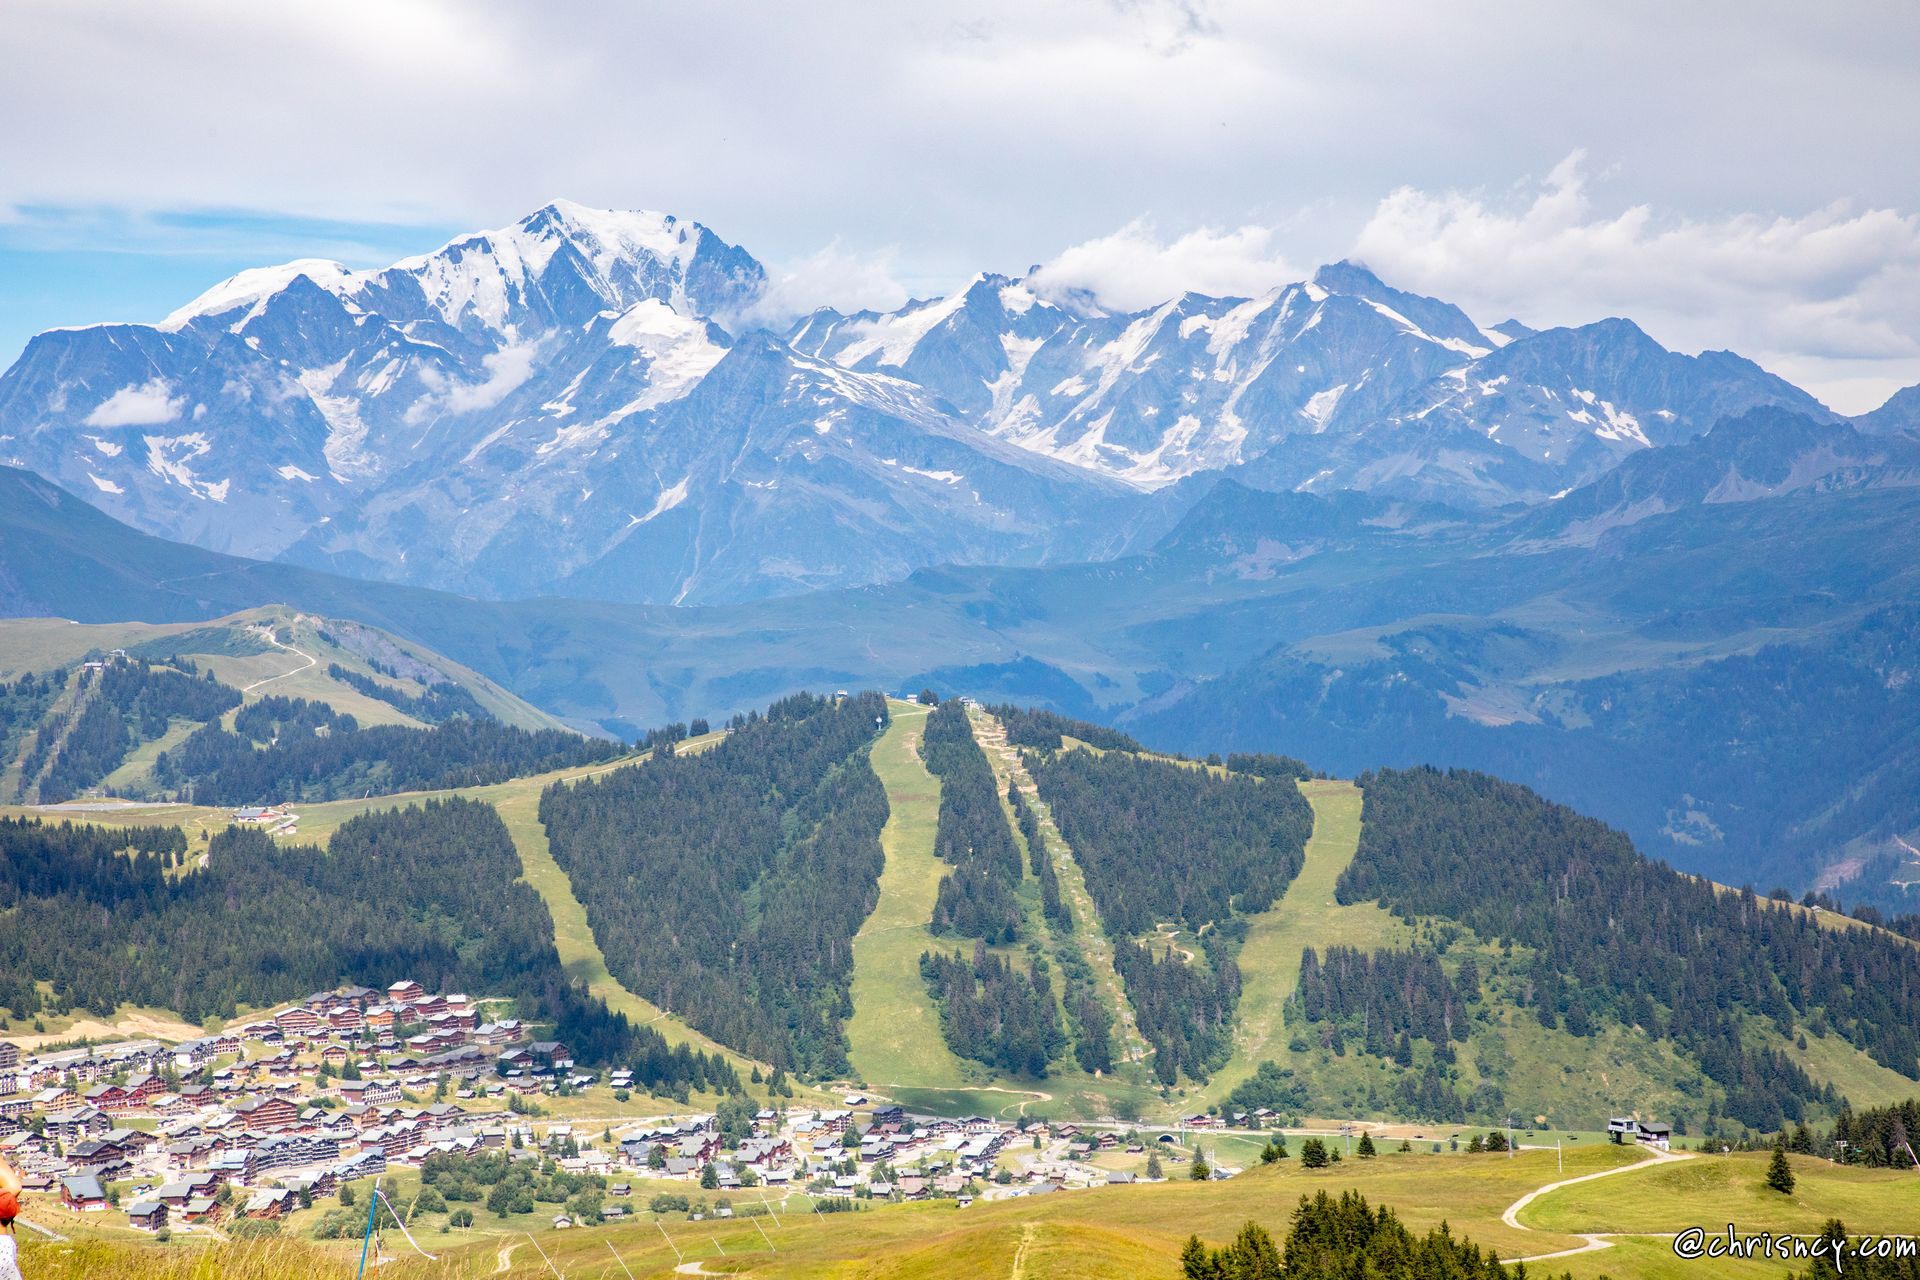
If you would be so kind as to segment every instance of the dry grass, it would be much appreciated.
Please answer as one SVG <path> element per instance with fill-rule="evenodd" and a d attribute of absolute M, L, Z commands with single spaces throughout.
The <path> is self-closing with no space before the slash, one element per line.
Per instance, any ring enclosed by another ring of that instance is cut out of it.
<path fill-rule="evenodd" d="M 287 1239 L 219 1245 L 180 1237 L 169 1243 L 110 1243 L 103 1241 L 39 1242 L 21 1233 L 21 1270 L 35 1280 L 207 1280 L 303 1280 L 324 1277 L 333 1280 L 352 1274 L 359 1258 L 341 1248 L 328 1249 Z M 420 1259 L 388 1261 L 377 1269 L 381 1280 L 448 1280 L 473 1273 L 470 1257 L 458 1257 L 430 1263 Z"/>

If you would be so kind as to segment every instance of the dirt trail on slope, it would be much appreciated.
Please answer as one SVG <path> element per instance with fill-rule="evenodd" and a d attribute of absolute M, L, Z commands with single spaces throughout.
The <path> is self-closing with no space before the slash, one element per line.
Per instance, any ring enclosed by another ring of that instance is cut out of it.
<path fill-rule="evenodd" d="M 317 665 L 317 658 L 289 644 L 282 643 L 271 627 L 249 627 L 249 630 L 275 648 L 292 653 L 304 659 L 304 663 L 285 672 L 256 681 L 243 687 L 241 693 L 250 694 L 264 685 L 300 673 Z"/>
<path fill-rule="evenodd" d="M 1568 1186 L 1643 1170 L 1661 1165 L 1696 1158 L 1690 1153 L 1652 1150 L 1650 1159 L 1606 1170 L 1548 1183 L 1521 1196 L 1502 1213 L 1502 1223 L 1518 1231 L 1534 1231 L 1519 1220 L 1518 1214 L 1540 1196 Z M 1564 1232 L 1556 1234 L 1573 1234 L 1585 1242 L 1579 1247 L 1504 1260 L 1511 1263 L 1542 1261 L 1612 1248 L 1614 1239 L 1622 1237 L 1656 1237 L 1662 1233 L 1596 1233 Z"/>
<path fill-rule="evenodd" d="M 1040 797 L 1036 781 L 1023 765 L 1018 750 L 1009 743 L 1002 723 L 990 715 L 974 718 L 973 726 L 977 742 L 988 755 L 998 760 L 1007 775 L 1034 810 L 1065 901 L 1073 915 L 1076 927 L 1074 936 L 1094 976 L 1094 984 L 1105 1004 L 1116 1013 L 1119 1025 L 1120 1061 L 1146 1062 L 1149 1051 L 1117 973 L 1112 942 L 1101 923 L 1087 887 L 1084 873 L 1045 802 Z"/>

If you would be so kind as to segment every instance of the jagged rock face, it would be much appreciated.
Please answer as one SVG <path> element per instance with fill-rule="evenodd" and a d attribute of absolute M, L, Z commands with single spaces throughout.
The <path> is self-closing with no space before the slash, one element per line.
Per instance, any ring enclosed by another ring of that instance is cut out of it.
<path fill-rule="evenodd" d="M 1855 423 L 1862 431 L 1878 434 L 1903 434 L 1920 436 L 1920 385 L 1905 388 L 1895 393 L 1879 408 L 1855 419 Z"/>
<path fill-rule="evenodd" d="M 241 272 L 155 325 L 100 326 L 41 334 L 0 381 L 0 458 L 48 476 L 139 528 L 213 549 L 494 596 L 556 592 L 655 602 L 724 600 L 884 581 L 935 563 L 1033 563 L 1110 555 L 1178 517 L 1181 478 L 1228 470 L 1256 486 L 1488 506 L 1540 501 L 1598 477 L 1632 454 L 1694 438 L 1721 418 L 1771 403 L 1830 418 L 1810 397 L 1734 355 L 1668 353 L 1626 320 L 1537 333 L 1514 321 L 1484 329 L 1453 305 L 1395 290 L 1350 262 L 1252 299 L 1186 295 L 1137 314 L 1108 314 L 1081 297 L 1050 297 L 1034 277 L 979 276 L 955 294 L 885 314 L 816 312 L 781 337 L 751 327 L 767 274 L 751 256 L 693 221 L 554 203 L 509 228 L 462 237 L 435 252 L 368 273 L 317 260 Z"/>
<path fill-rule="evenodd" d="M 624 600 L 688 600 L 877 581 L 950 557 L 1009 560 L 1096 552 L 1114 533 L 1094 516 L 1127 498 L 1121 487 L 1002 444 L 968 427 L 920 387 L 806 358 L 766 334 L 751 334 L 737 358 L 729 322 L 753 305 L 766 283 L 761 265 L 698 224 L 650 213 L 609 213 L 558 202 L 506 230 L 477 234 L 375 273 L 312 261 L 241 273 L 153 326 L 112 326 L 41 334 L 0 384 L 0 449 L 143 528 L 210 548 L 491 595 L 577 590 Z"/>
<path fill-rule="evenodd" d="M 607 214 L 558 203 L 505 230 L 472 236 L 380 272 L 356 273 L 329 262 L 308 261 L 241 273 L 153 326 L 119 325 L 39 335 L 0 383 L 0 448 L 142 527 L 218 549 L 265 556 L 280 554 L 333 517 L 349 512 L 393 475 L 428 462 L 446 464 L 497 432 L 527 431 L 527 392 L 591 373 L 594 401 L 661 399 L 683 391 L 723 353 L 725 337 L 690 317 L 745 306 L 764 284 L 759 264 L 699 226 L 652 214 Z M 588 408 L 558 399 L 545 416 L 559 425 Z"/>
<path fill-rule="evenodd" d="M 1119 317 L 1048 301 L 1029 282 L 983 275 L 949 299 L 914 304 L 892 315 L 816 313 L 791 331 L 794 344 L 855 368 L 889 370 L 933 388 L 990 431 L 1033 450 L 1148 488 L 1198 472 L 1248 463 L 1261 482 L 1313 490 L 1352 488 L 1470 504 L 1534 501 L 1591 479 L 1635 451 L 1688 439 L 1727 416 L 1769 403 L 1830 417 L 1811 397 L 1729 352 L 1689 357 L 1666 351 L 1626 320 L 1538 332 L 1513 322 L 1483 329 L 1453 305 L 1392 289 L 1362 267 L 1344 262 L 1322 268 L 1313 279 L 1246 300 L 1186 295 L 1149 311 Z"/>

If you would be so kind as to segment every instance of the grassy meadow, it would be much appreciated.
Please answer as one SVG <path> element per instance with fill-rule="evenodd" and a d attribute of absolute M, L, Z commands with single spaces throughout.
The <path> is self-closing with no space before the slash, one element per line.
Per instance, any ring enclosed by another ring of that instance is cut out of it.
<path fill-rule="evenodd" d="M 440 1262 L 396 1258 L 379 1269 L 387 1277 L 597 1277 L 686 1274 L 874 1280 L 1017 1275 L 1023 1280 L 1175 1280 L 1180 1248 L 1190 1233 L 1217 1245 L 1252 1219 L 1280 1237 L 1301 1196 L 1352 1189 L 1395 1210 L 1415 1232 L 1441 1226 L 1511 1259 L 1532 1258 L 1530 1274 L 1625 1280 L 1781 1276 L 1782 1263 L 1684 1262 L 1673 1255 L 1669 1236 L 1690 1226 L 1776 1232 L 1808 1231 L 1836 1213 L 1855 1231 L 1912 1230 L 1920 1176 L 1842 1168 L 1796 1158 L 1800 1185 L 1791 1197 L 1759 1190 L 1766 1156 L 1703 1157 L 1659 1163 L 1632 1149 L 1595 1145 L 1566 1155 L 1563 1172 L 1552 1150 L 1524 1150 L 1513 1157 L 1392 1153 L 1309 1172 L 1292 1159 L 1221 1182 L 1171 1182 L 982 1201 L 963 1209 L 950 1202 L 884 1205 L 849 1214 L 815 1214 L 804 1194 L 771 1201 L 773 1212 L 728 1220 L 690 1221 L 686 1215 L 646 1213 L 646 1187 L 636 1187 L 634 1222 L 554 1232 L 543 1213 L 502 1220 L 484 1214 L 473 1232 L 439 1234 L 436 1217 L 415 1233 Z M 167 1246 L 82 1242 L 61 1246 L 35 1238 L 23 1240 L 23 1261 L 34 1280 L 110 1274 L 140 1280 L 197 1280 L 201 1277 L 346 1276 L 358 1261 L 355 1243 L 218 1247 L 178 1240 Z M 1545 1185 L 1594 1174 L 1605 1175 L 1541 1194 L 1517 1214 L 1517 1228 L 1501 1219 L 1518 1200 Z M 750 1191 L 733 1198 L 737 1210 L 762 1198 Z M 388 1251 L 408 1252 L 395 1233 L 387 1233 Z"/>
<path fill-rule="evenodd" d="M 936 939 L 929 928 L 939 884 L 947 869 L 933 854 L 941 785 L 923 766 L 919 753 L 927 710 L 897 701 L 890 705 L 891 723 L 871 751 L 872 764 L 887 792 L 890 812 L 880 838 L 885 859 L 876 906 L 853 939 L 852 1015 L 846 1026 L 852 1066 L 861 1080 L 879 1089 L 908 1084 L 924 1089 L 952 1088 L 986 1080 L 985 1068 L 959 1058 L 948 1049 L 940 1030 L 937 1011 L 920 975 L 919 955 L 932 948 L 954 949 L 953 941 Z"/>

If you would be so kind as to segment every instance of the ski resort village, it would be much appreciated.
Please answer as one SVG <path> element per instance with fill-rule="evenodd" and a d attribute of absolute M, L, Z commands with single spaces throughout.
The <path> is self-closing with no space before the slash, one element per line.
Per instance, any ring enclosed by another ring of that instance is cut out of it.
<path fill-rule="evenodd" d="M 736 1096 L 715 1111 L 620 1117 L 636 1088 L 632 1071 L 583 1069 L 562 1042 L 534 1039 L 523 1022 L 489 1013 L 492 1003 L 402 980 L 382 992 L 349 985 L 186 1042 L 128 1041 L 25 1053 L 0 1040 L 0 1153 L 22 1173 L 25 1186 L 73 1212 L 150 1233 L 226 1235 L 310 1210 L 352 1206 L 377 1177 L 415 1170 L 422 1200 L 462 1224 L 461 1199 L 565 1229 L 625 1218 L 640 1207 L 693 1220 L 779 1210 L 796 1190 L 807 1193 L 794 1212 L 832 1212 L 858 1201 L 997 1199 L 1189 1175 L 1195 1146 L 1206 1132 L 1278 1124 L 1276 1113 L 1191 1116 L 1176 1133 L 1151 1135 L 1118 1125 L 915 1115 L 880 1098 L 848 1093 L 840 1106 L 756 1107 Z M 1202 1175 L 1219 1179 L 1237 1171 L 1217 1163 Z"/>

